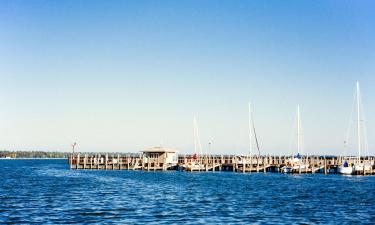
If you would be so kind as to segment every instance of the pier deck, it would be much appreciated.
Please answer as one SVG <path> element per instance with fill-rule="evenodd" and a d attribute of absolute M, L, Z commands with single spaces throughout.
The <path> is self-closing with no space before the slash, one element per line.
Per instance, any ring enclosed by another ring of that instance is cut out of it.
<path fill-rule="evenodd" d="M 191 155 L 178 155 L 177 162 L 173 164 L 167 163 L 159 158 L 148 158 L 141 154 L 131 154 L 127 155 L 119 154 L 115 155 L 111 154 L 82 154 L 79 153 L 70 155 L 68 161 L 71 169 L 112 170 L 143 170 L 148 171 L 163 170 L 182 170 L 194 172 L 213 171 L 227 171 L 247 173 L 258 172 L 282 172 L 281 168 L 285 166 L 290 166 L 293 156 L 246 156 L 224 155 L 205 155 L 194 157 Z M 295 165 L 290 172 L 293 173 L 337 173 L 337 169 L 345 160 L 349 163 L 359 162 L 357 158 L 350 157 L 322 156 L 301 156 L 299 165 Z M 362 171 L 355 171 L 355 174 L 362 175 L 375 175 L 375 157 L 362 157 L 360 162 L 366 165 L 370 165 L 370 168 Z"/>

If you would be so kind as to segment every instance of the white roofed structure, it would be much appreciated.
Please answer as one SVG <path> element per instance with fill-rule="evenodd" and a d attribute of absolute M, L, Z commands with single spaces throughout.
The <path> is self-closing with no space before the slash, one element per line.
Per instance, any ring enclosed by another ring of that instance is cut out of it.
<path fill-rule="evenodd" d="M 178 151 L 176 150 L 171 148 L 167 148 L 163 147 L 159 146 L 161 147 L 153 147 L 147 148 L 141 151 L 141 152 L 146 153 L 175 153 Z"/>
<path fill-rule="evenodd" d="M 166 170 L 173 167 L 177 166 L 178 162 L 177 150 L 171 148 L 167 148 L 160 146 L 159 147 L 155 147 L 147 148 L 141 151 L 143 156 L 143 160 L 144 168 L 147 168 L 147 170 Z"/>

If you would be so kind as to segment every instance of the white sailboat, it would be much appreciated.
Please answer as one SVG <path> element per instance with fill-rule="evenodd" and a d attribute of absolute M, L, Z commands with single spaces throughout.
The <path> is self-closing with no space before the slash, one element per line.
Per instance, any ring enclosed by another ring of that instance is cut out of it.
<path fill-rule="evenodd" d="M 362 139 L 362 127 L 365 134 L 365 130 L 362 123 L 363 123 L 362 113 L 361 108 L 362 110 L 362 105 L 361 94 L 359 86 L 359 82 L 357 80 L 356 85 L 355 95 L 354 99 L 356 104 L 356 109 L 357 113 L 356 117 L 357 127 L 357 142 L 358 153 L 357 157 L 352 161 L 354 162 L 349 162 L 350 159 L 348 158 L 344 161 L 342 165 L 338 167 L 337 172 L 341 174 L 352 174 L 357 172 L 370 171 L 371 169 L 371 165 L 369 164 L 365 164 L 361 162 L 361 155 L 363 148 L 363 144 L 362 146 L 363 141 L 367 141 Z M 344 142 L 347 143 L 347 141 Z"/>
<path fill-rule="evenodd" d="M 260 156 L 260 150 L 255 128 L 254 123 L 252 110 L 252 106 L 251 102 L 248 103 L 249 117 L 249 153 L 247 154 L 242 155 L 239 162 L 237 163 L 242 164 L 251 164 L 253 163 L 253 159 L 254 157 L 256 158 Z M 257 153 L 253 152 L 253 140 L 255 140 L 255 144 L 257 149 Z"/>
<path fill-rule="evenodd" d="M 341 166 L 338 167 L 338 173 L 343 174 L 352 174 L 359 171 L 370 171 L 371 169 L 371 165 L 369 164 L 363 164 L 361 161 L 362 143 L 363 139 L 362 138 L 362 128 L 361 124 L 363 121 L 361 110 L 361 100 L 359 83 L 357 80 L 356 85 L 355 97 L 356 109 L 357 135 L 357 143 L 358 153 L 357 157 L 354 161 L 353 163 L 348 161 L 350 159 L 346 159 Z"/>
<path fill-rule="evenodd" d="M 371 169 L 371 165 L 369 164 L 362 163 L 361 160 L 362 140 L 361 135 L 361 123 L 363 123 L 363 118 L 360 116 L 362 115 L 360 109 L 361 111 L 361 99 L 360 92 L 359 83 L 357 80 L 356 84 L 356 88 L 357 106 L 357 124 L 358 144 L 358 157 L 357 162 L 354 163 L 354 170 L 355 172 L 360 171 L 370 171 Z"/>
<path fill-rule="evenodd" d="M 300 111 L 300 107 L 301 106 L 297 105 L 297 155 L 293 156 L 292 158 L 288 160 L 287 165 L 281 168 L 282 172 L 287 173 L 292 173 L 294 170 L 305 169 L 309 166 L 308 165 L 303 163 L 301 159 L 301 154 L 300 156 L 301 148 L 301 130 Z"/>
<path fill-rule="evenodd" d="M 203 154 L 201 142 L 199 137 L 199 133 L 197 121 L 196 117 L 194 116 L 193 122 L 194 130 L 194 153 L 190 160 L 192 160 L 190 162 L 186 164 L 185 169 L 187 171 L 200 171 L 205 169 L 205 166 L 202 161 L 201 163 L 202 158 L 201 158 Z M 197 148 L 199 148 L 199 154 L 197 154 Z"/>

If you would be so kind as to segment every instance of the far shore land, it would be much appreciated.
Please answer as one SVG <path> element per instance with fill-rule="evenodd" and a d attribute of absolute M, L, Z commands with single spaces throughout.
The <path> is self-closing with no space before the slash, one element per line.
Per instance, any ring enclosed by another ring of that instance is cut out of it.
<path fill-rule="evenodd" d="M 46 151 L 18 151 L 0 150 L 0 159 L 52 159 L 68 159 L 72 152 L 66 152 Z M 109 152 L 104 153 L 102 152 L 78 152 L 76 153 L 92 155 L 90 154 L 119 154 L 121 155 L 126 154 L 132 155 L 135 154 L 139 154 L 139 153 Z"/>
<path fill-rule="evenodd" d="M 70 153 L 68 152 L 58 152 L 38 151 L 16 151 L 0 150 L 0 159 L 65 159 L 69 157 Z"/>

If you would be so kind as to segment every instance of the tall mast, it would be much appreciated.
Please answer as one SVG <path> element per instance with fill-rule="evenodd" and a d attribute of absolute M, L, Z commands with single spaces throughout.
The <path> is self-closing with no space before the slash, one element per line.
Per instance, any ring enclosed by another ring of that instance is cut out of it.
<path fill-rule="evenodd" d="M 252 135 L 253 137 L 252 130 L 252 115 L 251 102 L 248 103 L 249 111 L 249 143 L 250 145 L 249 152 L 250 157 L 252 153 Z"/>
<path fill-rule="evenodd" d="M 194 151 L 195 155 L 197 153 L 196 150 L 197 152 L 197 147 L 199 147 L 199 154 L 201 155 L 203 154 L 202 149 L 202 147 L 199 136 L 199 132 L 196 118 L 194 115 L 194 122 L 193 120 L 194 124 Z"/>
<path fill-rule="evenodd" d="M 196 132 L 196 119 L 195 114 L 193 120 L 193 125 L 194 139 L 194 154 L 196 154 L 197 147 Z"/>
<path fill-rule="evenodd" d="M 251 104 L 249 104 L 249 122 L 250 128 L 249 126 L 250 134 L 249 132 L 250 136 L 250 152 L 252 149 L 252 137 L 254 136 L 257 149 L 258 153 L 258 157 L 260 156 L 260 152 L 258 140 L 255 128 L 253 119 L 252 115 Z"/>
<path fill-rule="evenodd" d="M 297 108 L 297 147 L 298 153 L 297 151 L 298 155 L 300 152 L 300 107 L 298 103 Z"/>
<path fill-rule="evenodd" d="M 357 126 L 358 142 L 358 159 L 360 162 L 361 148 L 361 138 L 360 121 L 360 94 L 359 83 L 357 80 L 356 85 L 356 90 L 357 106 Z"/>

